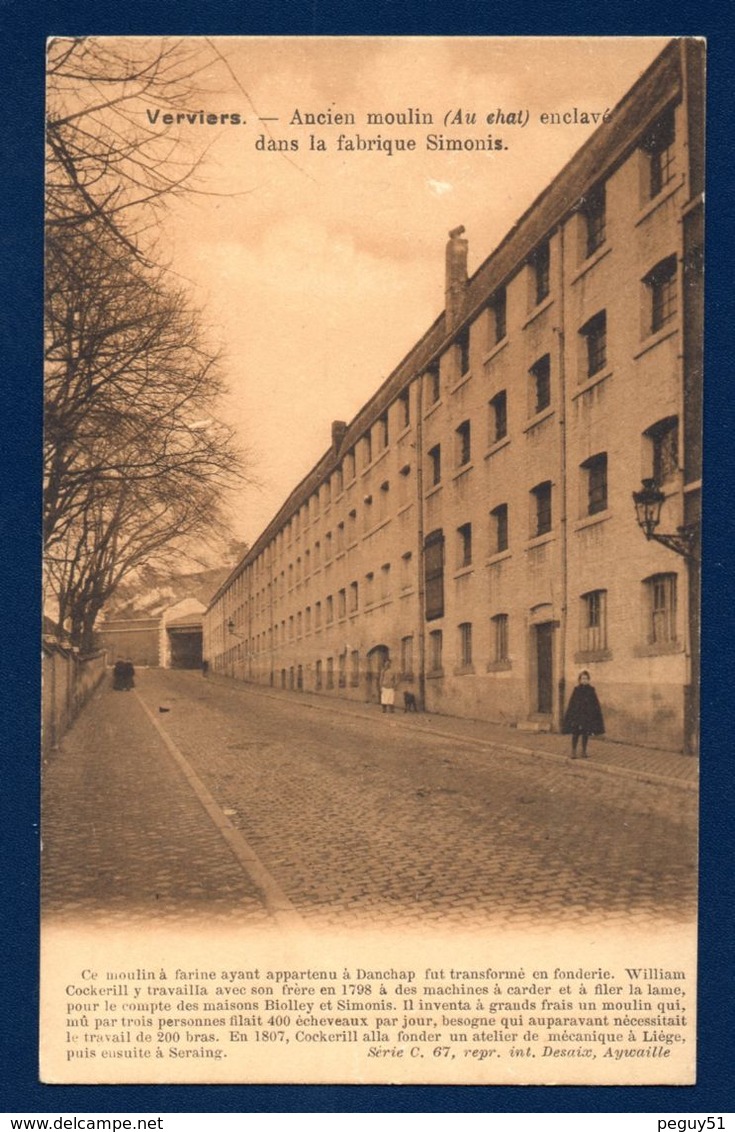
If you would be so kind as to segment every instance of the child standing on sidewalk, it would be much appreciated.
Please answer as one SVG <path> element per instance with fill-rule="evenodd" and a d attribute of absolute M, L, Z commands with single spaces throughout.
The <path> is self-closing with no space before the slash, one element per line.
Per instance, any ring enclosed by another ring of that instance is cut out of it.
<path fill-rule="evenodd" d="M 590 673 L 585 670 L 580 673 L 577 685 L 573 691 L 563 721 L 563 733 L 572 735 L 572 747 L 571 758 L 576 759 L 578 742 L 581 735 L 582 745 L 582 758 L 587 758 L 587 743 L 590 735 L 603 735 L 605 730 L 601 707 L 595 690 L 590 681 Z"/>

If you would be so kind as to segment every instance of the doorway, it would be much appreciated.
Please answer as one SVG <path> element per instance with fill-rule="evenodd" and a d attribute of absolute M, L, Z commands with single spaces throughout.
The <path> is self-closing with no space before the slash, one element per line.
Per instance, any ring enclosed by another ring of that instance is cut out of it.
<path fill-rule="evenodd" d="M 535 710 L 538 714 L 551 715 L 553 711 L 553 622 L 546 622 L 535 626 L 536 648 L 536 703 Z"/>
<path fill-rule="evenodd" d="M 170 652 L 170 667 L 174 669 L 200 669 L 202 662 L 202 629 L 196 629 L 183 630 L 169 628 L 168 633 Z"/>
<path fill-rule="evenodd" d="M 389 649 L 383 645 L 377 645 L 367 653 L 367 692 L 366 696 L 367 702 L 377 703 L 380 699 L 380 674 L 385 664 L 390 658 Z"/>

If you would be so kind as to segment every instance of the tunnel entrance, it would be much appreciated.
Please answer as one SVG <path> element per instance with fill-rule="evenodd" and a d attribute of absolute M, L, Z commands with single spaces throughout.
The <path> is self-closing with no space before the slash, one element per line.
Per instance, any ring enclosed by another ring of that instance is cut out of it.
<path fill-rule="evenodd" d="M 167 631 L 169 636 L 170 656 L 170 667 L 176 669 L 196 669 L 201 668 L 202 660 L 202 628 L 179 628 L 169 627 Z"/>

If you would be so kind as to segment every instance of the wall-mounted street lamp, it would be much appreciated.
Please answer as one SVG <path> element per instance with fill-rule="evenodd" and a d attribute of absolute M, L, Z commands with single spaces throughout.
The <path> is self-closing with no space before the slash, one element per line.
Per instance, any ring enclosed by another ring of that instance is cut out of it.
<path fill-rule="evenodd" d="M 647 540 L 656 540 L 678 554 L 692 561 L 698 561 L 697 545 L 698 537 L 698 528 L 695 524 L 677 527 L 677 534 L 664 534 L 657 531 L 660 521 L 662 506 L 665 500 L 665 495 L 656 485 L 654 478 L 647 478 L 642 481 L 642 489 L 633 493 L 637 522 Z"/>
<path fill-rule="evenodd" d="M 229 634 L 235 637 L 240 640 L 245 640 L 242 636 L 235 631 L 236 628 L 234 620 L 231 618 L 227 620 L 226 626 Z"/>

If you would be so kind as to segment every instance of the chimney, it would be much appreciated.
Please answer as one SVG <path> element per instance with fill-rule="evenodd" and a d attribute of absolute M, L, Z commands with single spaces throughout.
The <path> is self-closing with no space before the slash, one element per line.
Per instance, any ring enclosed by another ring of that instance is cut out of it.
<path fill-rule="evenodd" d="M 450 231 L 446 249 L 445 318 L 447 331 L 451 332 L 461 320 L 464 312 L 467 281 L 468 240 L 462 238 L 465 231 L 464 226 L 458 226 Z"/>
<path fill-rule="evenodd" d="M 333 421 L 331 426 L 332 448 L 335 455 L 338 455 L 343 442 L 347 427 L 347 423 L 343 421 Z"/>

